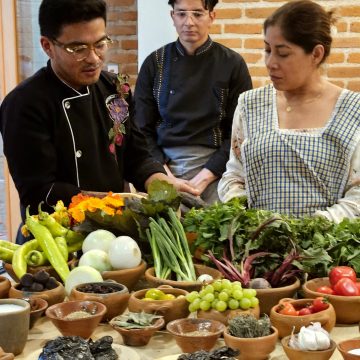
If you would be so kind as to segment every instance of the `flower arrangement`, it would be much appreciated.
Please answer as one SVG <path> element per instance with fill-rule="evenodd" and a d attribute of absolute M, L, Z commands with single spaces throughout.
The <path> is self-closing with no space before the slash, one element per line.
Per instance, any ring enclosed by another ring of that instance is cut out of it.
<path fill-rule="evenodd" d="M 69 207 L 68 211 L 71 216 L 77 223 L 81 223 L 85 220 L 87 216 L 91 218 L 101 217 L 105 218 L 107 216 L 112 217 L 116 215 L 122 215 L 124 208 L 124 200 L 120 195 L 109 192 L 105 197 L 101 198 L 93 196 L 85 195 L 81 193 L 77 195 L 72 197 L 72 201 Z"/>
<path fill-rule="evenodd" d="M 128 104 L 127 99 L 130 93 L 130 86 L 128 82 L 129 76 L 125 74 L 118 74 L 116 80 L 116 84 L 117 94 L 109 97 L 106 102 L 107 107 L 109 111 L 110 116 L 113 121 L 113 127 L 110 129 L 108 134 L 110 142 L 109 148 L 110 152 L 116 156 L 116 146 L 121 146 L 123 142 L 123 138 L 126 132 L 124 123 L 125 123 L 129 116 Z"/>

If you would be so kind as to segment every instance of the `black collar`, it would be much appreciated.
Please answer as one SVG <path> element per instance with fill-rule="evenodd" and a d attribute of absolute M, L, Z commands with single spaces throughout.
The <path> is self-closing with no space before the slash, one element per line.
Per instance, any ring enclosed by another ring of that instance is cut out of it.
<path fill-rule="evenodd" d="M 194 54 L 195 56 L 200 55 L 208 51 L 211 47 L 213 43 L 213 42 L 209 36 L 205 43 L 200 46 L 200 47 L 196 49 Z M 179 39 L 179 37 L 175 43 L 177 50 L 180 54 L 180 55 L 184 56 L 186 55 L 186 51 L 184 47 L 181 43 Z"/>

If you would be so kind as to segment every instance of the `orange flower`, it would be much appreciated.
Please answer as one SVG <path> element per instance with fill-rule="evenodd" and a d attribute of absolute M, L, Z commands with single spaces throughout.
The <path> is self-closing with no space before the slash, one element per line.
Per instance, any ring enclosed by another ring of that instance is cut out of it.
<path fill-rule="evenodd" d="M 69 209 L 90 198 L 90 196 L 86 195 L 84 195 L 81 193 L 78 194 L 72 197 L 71 202 L 69 206 Z"/>

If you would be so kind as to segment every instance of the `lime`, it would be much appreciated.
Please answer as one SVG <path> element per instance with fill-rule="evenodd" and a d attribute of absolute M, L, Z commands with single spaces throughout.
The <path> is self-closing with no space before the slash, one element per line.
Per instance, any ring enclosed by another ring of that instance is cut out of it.
<path fill-rule="evenodd" d="M 163 291 L 160 290 L 155 288 L 150 288 L 152 289 L 147 290 L 145 294 L 145 298 L 148 298 L 154 300 L 158 300 L 162 298 L 165 295 Z"/>

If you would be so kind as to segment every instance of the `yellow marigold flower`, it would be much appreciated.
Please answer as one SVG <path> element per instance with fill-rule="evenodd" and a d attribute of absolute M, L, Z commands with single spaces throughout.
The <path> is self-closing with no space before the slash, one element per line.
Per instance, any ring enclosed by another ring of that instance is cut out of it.
<path fill-rule="evenodd" d="M 115 209 L 112 208 L 108 206 L 106 206 L 101 210 L 108 215 L 113 216 L 115 213 Z"/>
<path fill-rule="evenodd" d="M 105 205 L 101 199 L 92 197 L 86 201 L 86 209 L 91 212 L 94 212 L 99 209 L 102 210 L 105 206 Z"/>
<path fill-rule="evenodd" d="M 114 206 L 112 207 L 118 208 L 124 206 L 124 199 L 119 196 L 114 195 L 112 196 L 107 196 L 104 198 L 104 202 L 106 203 L 106 205 Z"/>
<path fill-rule="evenodd" d="M 72 217 L 75 221 L 80 223 L 84 221 L 85 219 L 85 212 L 77 207 L 72 207 L 74 208 L 69 209 L 69 213 L 70 213 Z"/>

